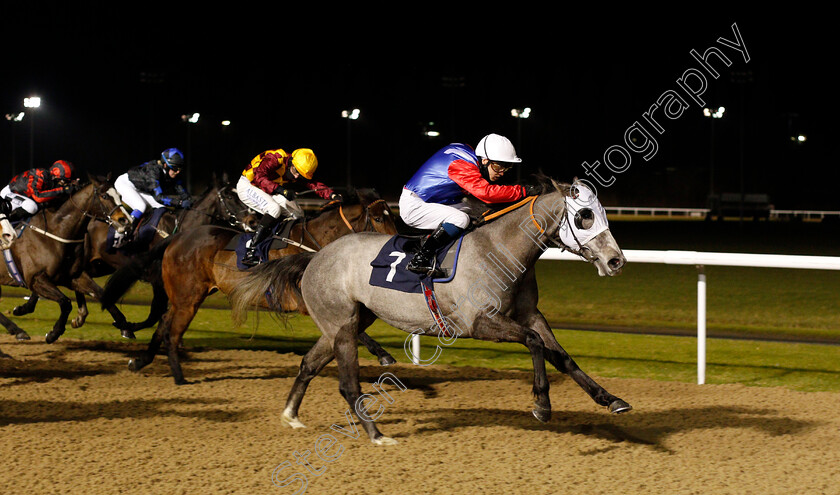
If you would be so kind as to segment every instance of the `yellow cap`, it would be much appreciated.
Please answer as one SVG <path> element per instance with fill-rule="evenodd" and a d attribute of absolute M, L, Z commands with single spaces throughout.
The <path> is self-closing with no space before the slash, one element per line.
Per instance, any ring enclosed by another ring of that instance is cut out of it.
<path fill-rule="evenodd" d="M 309 180 L 311 180 L 318 165 L 317 159 L 312 149 L 302 148 L 293 151 L 291 155 L 291 161 L 293 165 L 302 176 Z"/>

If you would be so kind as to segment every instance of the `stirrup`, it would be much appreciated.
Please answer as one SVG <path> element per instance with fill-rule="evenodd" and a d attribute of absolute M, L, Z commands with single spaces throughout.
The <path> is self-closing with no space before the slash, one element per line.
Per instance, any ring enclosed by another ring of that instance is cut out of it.
<path fill-rule="evenodd" d="M 119 249 L 123 247 L 129 243 L 129 236 L 125 234 L 120 235 L 115 233 L 114 237 L 114 241 L 112 245 L 114 249 Z"/>
<path fill-rule="evenodd" d="M 261 263 L 259 256 L 256 252 L 257 251 L 249 250 L 243 255 L 241 262 L 244 265 L 251 267 L 255 266 Z"/>

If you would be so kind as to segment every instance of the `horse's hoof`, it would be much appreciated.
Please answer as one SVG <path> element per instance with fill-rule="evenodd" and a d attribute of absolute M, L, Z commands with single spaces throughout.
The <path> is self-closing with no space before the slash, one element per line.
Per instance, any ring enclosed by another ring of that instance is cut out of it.
<path fill-rule="evenodd" d="M 128 363 L 128 369 L 131 371 L 135 372 L 140 371 L 144 366 L 145 368 L 145 364 L 142 359 L 137 358 L 139 359 L 130 359 Z"/>
<path fill-rule="evenodd" d="M 397 445 L 398 441 L 390 437 L 384 436 L 384 435 L 372 440 L 372 443 L 376 445 Z"/>
<path fill-rule="evenodd" d="M 21 306 L 17 306 L 12 310 L 12 314 L 15 316 L 22 316 L 31 313 L 31 311 L 28 311 L 25 307 Z"/>
<path fill-rule="evenodd" d="M 84 320 L 78 321 L 80 320 L 74 319 L 71 322 L 71 327 L 75 329 L 80 327 L 83 326 L 84 322 Z"/>
<path fill-rule="evenodd" d="M 0 359 L 15 359 L 10 355 L 3 353 L 5 352 L 0 351 Z"/>
<path fill-rule="evenodd" d="M 632 406 L 620 399 L 615 399 L 609 406 L 609 411 L 612 413 L 618 414 L 626 412 L 632 410 Z"/>
<path fill-rule="evenodd" d="M 30 336 L 24 331 L 22 330 L 15 334 L 15 336 L 16 340 L 21 341 L 30 340 Z"/>
<path fill-rule="evenodd" d="M 135 340 L 136 339 L 135 335 L 131 330 L 127 330 L 123 329 L 125 330 L 121 330 L 121 335 L 123 338 Z"/>
<path fill-rule="evenodd" d="M 51 332 L 46 334 L 45 339 L 46 343 L 51 344 L 58 340 L 58 336 L 54 335 L 53 332 Z"/>
<path fill-rule="evenodd" d="M 549 421 L 551 417 L 551 410 L 539 407 L 535 407 L 532 411 L 533 414 L 536 419 L 544 423 Z"/>
<path fill-rule="evenodd" d="M 381 366 L 387 366 L 391 365 L 396 364 L 397 361 L 390 355 L 388 355 L 379 358 L 379 362 Z"/>
<path fill-rule="evenodd" d="M 296 429 L 305 428 L 305 426 L 298 418 L 289 416 L 284 412 L 281 416 L 281 423 L 286 426 Z"/>

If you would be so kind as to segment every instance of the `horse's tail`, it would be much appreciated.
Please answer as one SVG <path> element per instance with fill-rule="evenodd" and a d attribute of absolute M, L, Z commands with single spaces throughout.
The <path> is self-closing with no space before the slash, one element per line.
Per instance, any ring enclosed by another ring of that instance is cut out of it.
<path fill-rule="evenodd" d="M 299 308 L 305 308 L 301 292 L 300 284 L 304 271 L 316 253 L 308 252 L 303 252 L 268 261 L 248 270 L 248 276 L 227 294 L 230 302 L 232 319 L 236 326 L 240 326 L 247 318 L 247 309 L 259 306 L 265 303 L 274 311 L 283 312 L 292 307 Z"/>
<path fill-rule="evenodd" d="M 103 294 L 100 302 L 103 308 L 107 308 L 113 305 L 129 291 L 137 281 L 145 277 L 153 284 L 160 280 L 161 265 L 164 252 L 175 236 L 170 235 L 157 244 L 149 251 L 136 255 L 129 263 L 118 269 L 110 276 L 103 289 Z"/>

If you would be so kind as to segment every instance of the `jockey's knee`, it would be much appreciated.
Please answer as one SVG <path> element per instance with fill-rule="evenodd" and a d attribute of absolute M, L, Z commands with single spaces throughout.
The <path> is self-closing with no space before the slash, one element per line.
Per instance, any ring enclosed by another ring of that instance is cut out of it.
<path fill-rule="evenodd" d="M 461 229 L 465 229 L 469 226 L 470 222 L 470 217 L 465 213 L 460 211 L 456 211 L 449 215 L 444 219 L 442 223 L 448 223 L 453 225 Z"/>
<path fill-rule="evenodd" d="M 281 217 L 282 213 L 281 207 L 278 203 L 274 202 L 268 202 L 264 207 L 263 214 L 268 215 L 276 219 Z"/>

